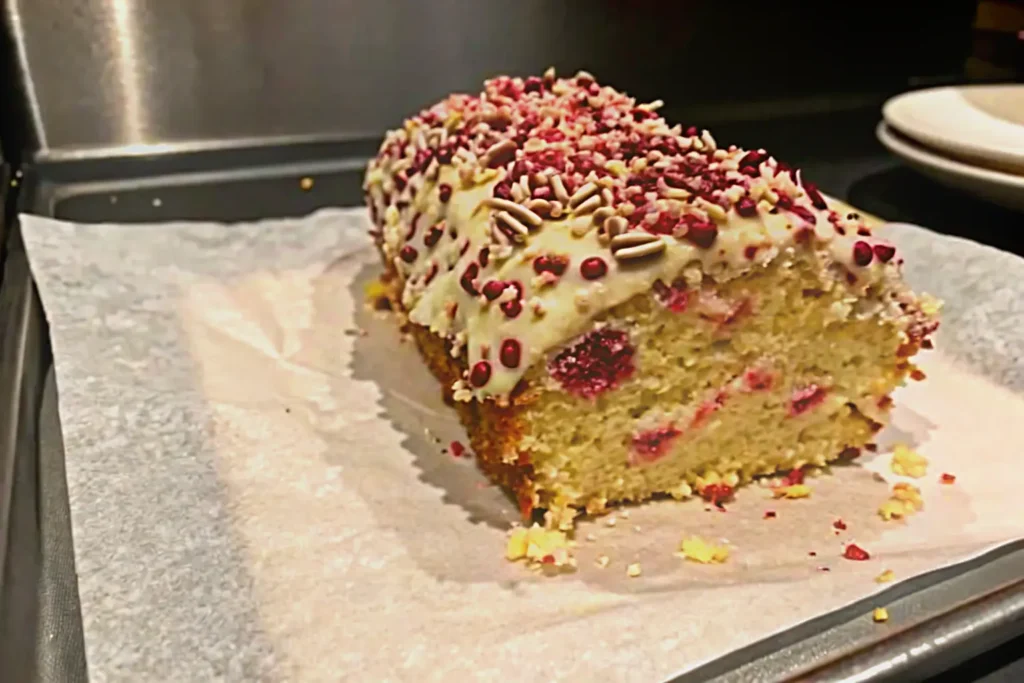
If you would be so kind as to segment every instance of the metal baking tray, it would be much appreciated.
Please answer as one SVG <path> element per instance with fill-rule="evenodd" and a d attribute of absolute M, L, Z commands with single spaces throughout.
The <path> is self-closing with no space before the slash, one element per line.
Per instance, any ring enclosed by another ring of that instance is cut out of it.
<path fill-rule="evenodd" d="M 0 300 L 0 498 L 12 513 L 0 517 L 0 560 L 7 558 L 0 588 L 0 680 L 86 680 L 86 670 L 59 427 L 47 329 L 15 225 Z M 962 564 L 902 583 L 881 594 L 731 653 L 680 677 L 679 681 L 846 680 L 920 680 L 960 664 L 1024 634 L 1024 544 L 1015 544 Z M 240 220 L 305 214 L 323 206 L 360 204 L 361 170 L 374 144 L 325 144 L 211 151 L 146 159 L 97 160 L 44 164 L 26 169 L 18 205 L 22 211 L 82 222 L 110 221 L 148 223 L 175 219 Z M 802 160 L 806 173 L 819 179 L 823 188 L 875 214 L 912 220 L 919 212 L 892 205 L 892 184 L 901 184 L 900 196 L 928 194 L 935 205 L 935 186 L 895 170 L 884 154 L 837 161 Z M 953 216 L 990 211 L 972 204 L 971 200 L 946 193 L 938 199 L 935 216 Z M 868 613 L 881 603 L 889 607 L 890 619 L 886 625 L 872 624 Z M 998 213 L 988 216 L 996 233 L 1002 220 L 1009 226 L 1019 219 Z M 315 180 L 309 192 L 299 188 L 303 177 Z"/>

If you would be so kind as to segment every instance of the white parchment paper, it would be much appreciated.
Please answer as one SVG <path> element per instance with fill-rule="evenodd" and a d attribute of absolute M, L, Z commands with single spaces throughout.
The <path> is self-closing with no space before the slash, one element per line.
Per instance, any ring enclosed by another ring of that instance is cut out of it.
<path fill-rule="evenodd" d="M 910 282 L 948 300 L 938 348 L 921 362 L 930 379 L 898 392 L 894 424 L 883 433 L 880 452 L 811 480 L 811 498 L 776 502 L 764 488 L 747 487 L 723 513 L 696 501 L 654 503 L 579 526 L 578 572 L 550 579 L 503 560 L 505 533 L 517 507 L 477 473 L 471 459 L 453 457 L 441 448 L 462 434 L 437 385 L 389 319 L 364 307 L 363 287 L 379 272 L 360 210 L 327 210 L 302 219 L 242 224 L 76 225 L 30 216 L 20 218 L 30 259 L 52 331 L 88 661 L 94 680 L 340 680 L 579 679 L 654 680 L 675 674 L 883 589 L 873 578 L 889 568 L 900 581 L 1024 537 L 1024 470 L 1021 466 L 1024 262 L 1007 254 L 905 225 L 887 228 L 905 254 Z M 882 522 L 875 513 L 897 478 L 889 472 L 890 446 L 906 442 L 931 460 L 927 476 L 919 481 L 926 509 L 906 522 Z M 695 534 L 731 545 L 733 555 L 725 565 L 701 566 L 673 556 L 681 537 Z M 854 541 L 872 553 L 869 562 L 842 559 L 843 545 Z M 627 578 L 626 565 L 639 561 L 643 576 Z M 952 486 L 938 483 L 943 471 L 957 476 Z M 602 554 L 611 560 L 603 570 L 593 563 Z"/>

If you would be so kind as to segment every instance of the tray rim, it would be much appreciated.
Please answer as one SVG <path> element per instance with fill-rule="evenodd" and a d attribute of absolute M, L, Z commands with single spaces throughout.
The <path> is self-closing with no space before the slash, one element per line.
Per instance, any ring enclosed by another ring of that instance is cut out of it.
<path fill-rule="evenodd" d="M 968 561 L 915 577 L 870 597 L 761 640 L 671 679 L 684 682 L 700 680 L 737 681 L 756 676 L 757 680 L 836 680 L 858 673 L 857 680 L 873 681 L 937 666 L 944 669 L 1024 632 L 1024 541 L 1001 546 Z M 162 163 L 146 176 L 93 175 L 90 168 L 103 160 L 61 162 L 49 161 L 25 166 L 18 210 L 53 217 L 62 202 L 69 198 L 115 191 L 124 192 L 216 182 L 243 182 L 256 179 L 292 178 L 297 174 L 361 173 L 367 157 L 289 159 L 281 163 L 253 166 L 228 163 L 217 154 L 236 155 L 240 150 L 230 147 L 203 151 L 210 168 Z M 873 604 L 887 604 L 891 620 L 883 629 L 875 625 L 866 637 L 851 639 L 848 634 L 869 621 Z M 964 590 L 970 595 L 941 606 L 922 604 L 922 599 L 936 601 L 935 594 L 956 589 Z M 813 651 L 819 640 L 834 641 L 821 656 Z M 41 306 L 36 295 L 34 305 L 41 315 Z M 972 589 L 968 585 L 973 581 L 985 584 Z M 48 331 L 43 342 L 49 348 Z M 16 220 L 11 232 L 20 229 Z"/>

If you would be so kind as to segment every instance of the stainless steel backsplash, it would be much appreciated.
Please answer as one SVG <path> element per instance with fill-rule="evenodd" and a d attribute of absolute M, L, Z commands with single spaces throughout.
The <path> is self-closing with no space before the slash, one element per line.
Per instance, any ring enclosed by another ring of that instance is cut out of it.
<path fill-rule="evenodd" d="M 644 97 L 660 96 L 684 107 L 707 100 L 742 101 L 746 98 L 856 87 L 859 79 L 876 87 L 887 78 L 898 85 L 916 68 L 894 54 L 900 47 L 874 40 L 854 50 L 851 36 L 877 30 L 899 31 L 913 19 L 926 37 L 939 12 L 930 12 L 919 19 L 886 3 L 858 2 L 858 12 L 838 24 L 806 10 L 805 3 L 755 3 L 520 0 L 509 2 L 478 0 L 3 0 L 11 63 L 20 83 L 23 146 L 45 157 L 154 152 L 226 141 L 243 144 L 256 138 L 313 139 L 375 136 L 410 113 L 452 90 L 475 90 L 483 78 L 500 72 L 535 73 L 554 63 L 567 72 L 583 67 Z M 928 56 L 930 38 L 916 38 L 904 53 Z M 889 8 L 884 23 L 870 16 L 875 5 Z"/>

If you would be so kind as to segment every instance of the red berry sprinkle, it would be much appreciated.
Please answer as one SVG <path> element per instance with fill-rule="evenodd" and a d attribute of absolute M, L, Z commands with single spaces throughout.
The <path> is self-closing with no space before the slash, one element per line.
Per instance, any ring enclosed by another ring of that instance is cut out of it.
<path fill-rule="evenodd" d="M 460 279 L 460 285 L 465 291 L 471 295 L 476 296 L 478 292 L 475 284 L 475 280 L 479 273 L 479 265 L 475 262 L 471 262 L 463 273 Z"/>
<path fill-rule="evenodd" d="M 507 368 L 514 369 L 519 366 L 521 359 L 521 345 L 519 341 L 515 339 L 505 339 L 501 345 L 499 354 L 501 363 Z"/>
<path fill-rule="evenodd" d="M 955 475 L 948 473 L 943 473 L 940 478 L 941 484 L 951 484 L 955 483 L 956 479 Z"/>
<path fill-rule="evenodd" d="M 451 455 L 457 458 L 462 456 L 466 453 L 466 449 L 464 445 L 460 442 L 456 440 L 451 442 L 449 446 L 449 451 Z"/>
<path fill-rule="evenodd" d="M 607 272 L 607 265 L 604 260 L 599 257 L 590 257 L 583 260 L 580 266 L 580 272 L 583 277 L 588 280 L 595 280 L 604 276 Z"/>
<path fill-rule="evenodd" d="M 434 247 L 444 234 L 444 227 L 443 223 L 439 223 L 439 224 L 432 226 L 427 232 L 424 238 L 424 242 L 427 247 Z"/>
<path fill-rule="evenodd" d="M 735 204 L 735 209 L 740 216 L 749 218 L 757 216 L 757 210 L 755 202 L 749 197 L 743 197 Z"/>
<path fill-rule="evenodd" d="M 841 519 L 836 519 L 833 523 L 833 527 L 838 530 L 846 530 L 847 526 L 845 522 Z"/>
<path fill-rule="evenodd" d="M 439 198 L 442 203 L 447 203 L 450 199 L 452 195 L 453 189 L 451 185 L 446 183 L 443 183 L 438 186 L 439 194 Z"/>
<path fill-rule="evenodd" d="M 816 209 L 823 210 L 827 210 L 828 206 L 817 187 L 813 184 L 809 182 L 802 182 L 803 186 L 812 204 Z"/>
<path fill-rule="evenodd" d="M 744 256 L 749 260 L 753 260 L 756 256 L 758 249 L 758 245 L 750 245 L 744 248 Z"/>
<path fill-rule="evenodd" d="M 850 560 L 859 561 L 864 561 L 870 559 L 870 554 L 865 550 L 855 544 L 847 544 L 843 553 L 843 557 Z"/>
<path fill-rule="evenodd" d="M 406 245 L 399 251 L 399 257 L 406 263 L 412 263 L 418 258 L 418 251 L 410 245 Z"/>
<path fill-rule="evenodd" d="M 873 248 L 874 255 L 882 262 L 885 263 L 889 262 L 895 254 L 896 251 L 894 246 L 883 244 L 875 244 Z"/>
<path fill-rule="evenodd" d="M 533 269 L 537 274 L 541 274 L 545 272 L 550 272 L 557 276 L 561 276 L 566 270 L 569 264 L 568 257 L 560 255 L 548 254 L 536 257 L 533 262 Z"/>
<path fill-rule="evenodd" d="M 492 372 L 491 364 L 487 361 L 481 360 L 474 365 L 471 371 L 469 379 L 472 385 L 479 388 L 485 386 L 490 380 Z"/>
<path fill-rule="evenodd" d="M 489 247 L 485 246 L 480 249 L 478 256 L 478 260 L 481 267 L 485 267 L 488 265 L 490 252 Z"/>
<path fill-rule="evenodd" d="M 488 280 L 483 286 L 481 291 L 488 301 L 495 301 L 504 291 L 508 284 L 500 280 Z"/>
<path fill-rule="evenodd" d="M 766 519 L 773 519 L 777 517 L 777 513 L 773 510 L 769 510 L 764 512 L 763 518 Z"/>
<path fill-rule="evenodd" d="M 501 303 L 500 307 L 503 312 L 508 318 L 513 319 L 517 317 L 522 312 L 523 306 L 521 300 L 517 299 Z"/>
<path fill-rule="evenodd" d="M 853 248 L 853 260 L 856 265 L 863 267 L 867 266 L 871 263 L 873 256 L 873 251 L 870 245 L 866 242 L 861 240 L 854 243 Z"/>
<path fill-rule="evenodd" d="M 713 223 L 709 221 L 707 222 L 695 222 L 690 225 L 684 238 L 699 247 L 706 249 L 711 247 L 717 238 L 718 232 L 717 226 Z"/>

